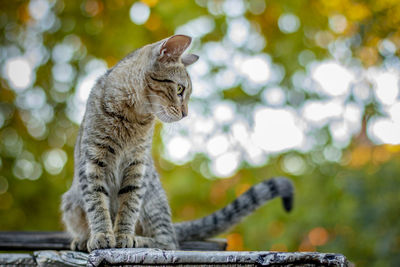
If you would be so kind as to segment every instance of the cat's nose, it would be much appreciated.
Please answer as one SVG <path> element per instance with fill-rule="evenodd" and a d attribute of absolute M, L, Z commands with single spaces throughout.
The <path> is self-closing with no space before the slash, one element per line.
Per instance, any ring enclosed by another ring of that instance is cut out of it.
<path fill-rule="evenodd" d="M 188 114 L 188 106 L 184 104 L 181 106 L 182 118 L 183 118 L 187 116 Z"/>
<path fill-rule="evenodd" d="M 183 109 L 182 112 L 182 118 L 187 116 L 187 111 Z"/>

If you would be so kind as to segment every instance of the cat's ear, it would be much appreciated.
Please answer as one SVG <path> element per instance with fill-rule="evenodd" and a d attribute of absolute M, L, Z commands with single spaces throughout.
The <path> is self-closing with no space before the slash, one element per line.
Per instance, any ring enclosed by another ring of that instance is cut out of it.
<path fill-rule="evenodd" d="M 184 35 L 174 35 L 165 41 L 161 46 L 159 52 L 159 60 L 162 61 L 177 61 L 186 49 L 187 49 L 191 42 L 191 37 Z"/>
<path fill-rule="evenodd" d="M 196 62 L 199 58 L 199 56 L 194 54 L 186 54 L 181 57 L 181 59 L 182 63 L 186 66 L 190 65 Z"/>

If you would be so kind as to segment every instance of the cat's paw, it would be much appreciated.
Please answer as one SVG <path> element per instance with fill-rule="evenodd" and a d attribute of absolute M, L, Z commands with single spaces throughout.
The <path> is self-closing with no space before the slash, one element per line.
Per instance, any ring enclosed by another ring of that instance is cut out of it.
<path fill-rule="evenodd" d="M 72 241 L 70 246 L 71 250 L 76 251 L 82 251 L 86 252 L 88 251 L 87 246 L 88 239 L 84 239 L 74 238 Z"/>
<path fill-rule="evenodd" d="M 116 247 L 119 248 L 131 248 L 135 247 L 135 236 L 132 234 L 117 234 L 116 237 Z"/>
<path fill-rule="evenodd" d="M 87 247 L 89 251 L 90 252 L 97 249 L 112 248 L 114 248 L 116 244 L 116 241 L 113 233 L 98 233 L 91 235 L 91 236 L 87 243 Z"/>

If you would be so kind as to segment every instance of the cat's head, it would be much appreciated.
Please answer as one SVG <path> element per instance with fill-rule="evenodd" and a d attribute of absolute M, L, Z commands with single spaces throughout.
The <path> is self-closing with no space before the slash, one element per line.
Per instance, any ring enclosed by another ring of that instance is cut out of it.
<path fill-rule="evenodd" d="M 180 120 L 188 114 L 188 103 L 190 95 L 192 91 L 192 85 L 191 80 L 186 70 L 186 66 L 192 64 L 198 60 L 198 56 L 193 54 L 183 54 L 191 42 L 191 37 L 183 35 L 176 35 L 152 45 L 152 54 L 155 60 L 152 61 L 152 66 L 146 71 L 145 78 L 146 84 L 144 92 L 147 99 L 150 112 L 157 116 L 162 122 L 172 122 Z"/>

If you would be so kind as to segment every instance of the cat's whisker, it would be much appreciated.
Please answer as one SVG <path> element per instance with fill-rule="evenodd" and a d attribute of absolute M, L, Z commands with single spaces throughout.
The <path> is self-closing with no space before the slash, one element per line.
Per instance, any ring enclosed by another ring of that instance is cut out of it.
<path fill-rule="evenodd" d="M 159 111 L 152 114 L 156 115 L 165 115 L 165 112 L 161 111 Z"/>

